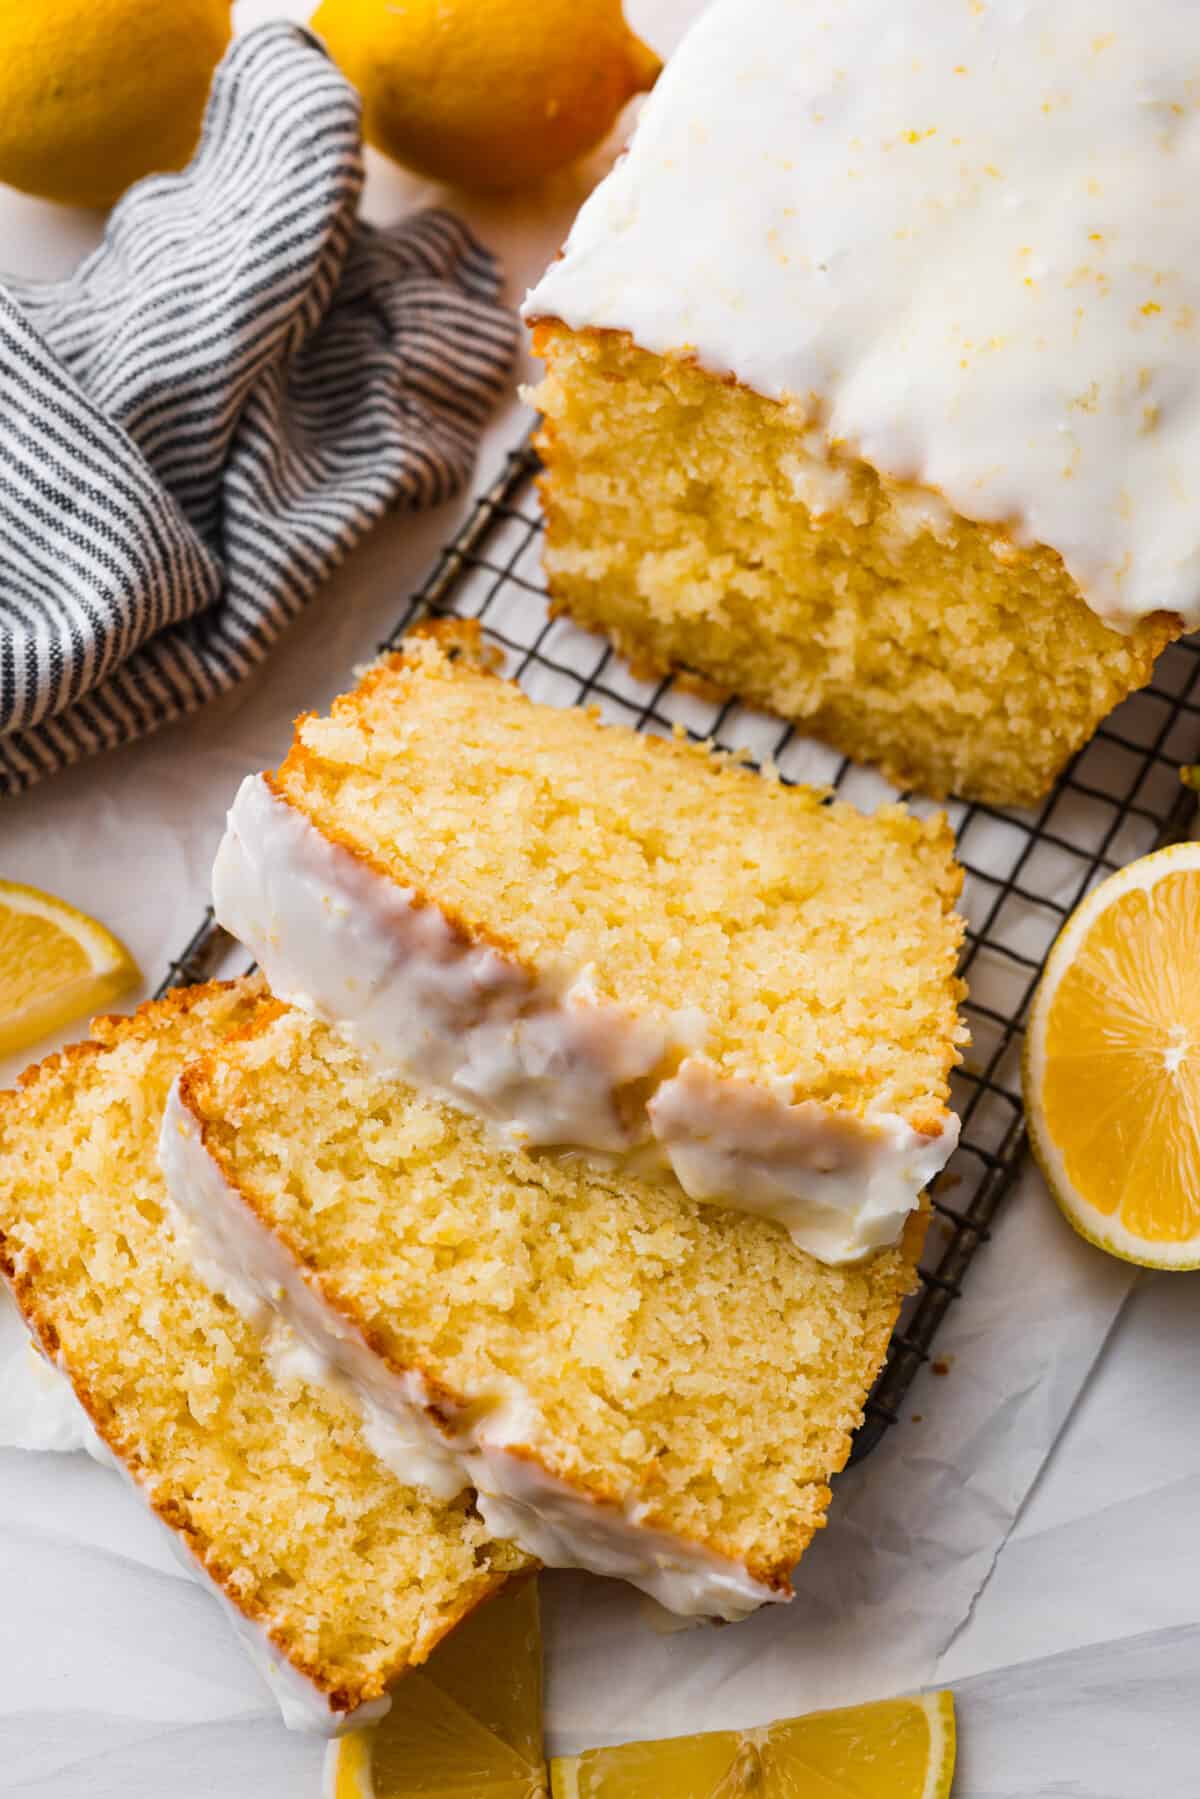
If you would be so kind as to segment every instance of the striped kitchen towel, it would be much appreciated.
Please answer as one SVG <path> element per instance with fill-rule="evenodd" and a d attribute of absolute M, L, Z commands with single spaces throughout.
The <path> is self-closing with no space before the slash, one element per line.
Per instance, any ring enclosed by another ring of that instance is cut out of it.
<path fill-rule="evenodd" d="M 385 233 L 357 219 L 363 176 L 357 96 L 309 33 L 274 23 L 236 40 L 216 73 L 200 146 L 185 172 L 143 180 L 117 204 L 101 248 L 66 282 L 0 286 L 0 794 L 13 793 L 92 752 L 132 740 L 194 709 L 245 676 L 347 551 L 388 508 L 430 506 L 459 490 L 469 474 L 481 427 L 501 390 L 515 350 L 515 321 L 500 303 L 497 265 L 456 218 L 428 211 Z"/>

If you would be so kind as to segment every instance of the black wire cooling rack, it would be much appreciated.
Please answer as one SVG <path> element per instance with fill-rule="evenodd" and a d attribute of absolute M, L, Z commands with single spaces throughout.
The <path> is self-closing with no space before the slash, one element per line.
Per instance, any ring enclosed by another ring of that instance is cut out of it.
<path fill-rule="evenodd" d="M 953 1077 L 953 1101 L 963 1123 L 958 1149 L 930 1193 L 934 1213 L 917 1293 L 903 1315 L 855 1440 L 852 1461 L 867 1455 L 895 1422 L 919 1366 L 931 1358 L 938 1329 L 1019 1170 L 1026 1146 L 1019 1068 L 1026 1014 L 1046 956 L 1062 922 L 1096 881 L 1156 846 L 1187 834 L 1196 798 L 1179 780 L 1179 769 L 1200 751 L 1200 640 L 1183 640 L 1160 658 L 1153 684 L 1125 702 L 1099 730 L 1036 811 L 1001 811 L 979 803 L 948 805 L 966 878 L 961 906 L 968 929 L 960 968 L 971 989 L 965 1008 L 972 1038 L 965 1065 Z M 640 682 L 604 642 L 548 615 L 537 550 L 542 526 L 531 484 L 539 464 L 529 443 L 511 454 L 379 648 L 394 649 L 414 623 L 432 614 L 476 618 L 505 654 L 508 670 L 535 698 L 553 703 L 588 703 L 637 728 L 667 734 L 680 724 L 690 735 L 771 760 L 785 778 L 824 785 L 867 809 L 896 793 L 880 778 L 736 702 L 709 702 L 678 681 Z M 161 989 L 208 978 L 233 947 L 209 912 L 171 967 Z M 906 795 L 916 811 L 933 810 L 928 802 Z"/>

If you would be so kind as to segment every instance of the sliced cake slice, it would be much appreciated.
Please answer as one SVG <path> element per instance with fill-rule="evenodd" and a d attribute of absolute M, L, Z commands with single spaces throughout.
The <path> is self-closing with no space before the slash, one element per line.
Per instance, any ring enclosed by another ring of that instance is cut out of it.
<path fill-rule="evenodd" d="M 572 1156 L 531 1155 L 470 1114 L 371 1065 L 342 1032 L 283 1006 L 182 1073 L 164 1117 L 161 1157 L 171 1196 L 192 1232 L 195 1265 L 261 1328 L 278 1310 L 317 1359 L 355 1387 L 378 1450 L 404 1479 L 473 1483 L 485 1522 L 546 1562 L 626 1578 L 677 1612 L 733 1618 L 790 1593 L 789 1572 L 826 1516 L 830 1475 L 841 1468 L 912 1274 L 927 1213 L 911 1215 L 901 1243 L 854 1267 L 828 1268 L 795 1246 L 777 1223 L 690 1202 L 673 1183 L 649 1183 Z"/>
<path fill-rule="evenodd" d="M 213 875 L 216 916 L 257 956 L 278 996 L 342 1024 L 382 1063 L 414 1074 L 527 1142 L 658 1160 L 692 1196 L 780 1219 L 802 1246 L 834 1262 L 897 1240 L 922 1189 L 951 1153 L 958 1127 L 945 1101 L 961 1035 L 955 967 L 962 927 L 952 908 L 961 882 L 947 825 L 888 805 L 871 817 L 698 745 L 636 733 L 580 709 L 540 706 L 488 669 L 477 628 L 455 624 L 423 637 L 373 670 L 323 718 L 304 717 L 279 772 L 247 779 L 234 802 Z"/>
<path fill-rule="evenodd" d="M 126 1019 L 98 1019 L 95 1038 L 29 1070 L 20 1090 L 0 1093 L 0 1263 L 37 1345 L 67 1376 L 104 1449 L 166 1526 L 187 1563 L 220 1598 L 280 1698 L 287 1722 L 327 1732 L 383 1714 L 391 1682 L 424 1659 L 448 1630 L 529 1561 L 509 1545 L 494 1543 L 466 1492 L 447 1502 L 401 1483 L 369 1448 L 354 1400 L 307 1378 L 293 1341 L 282 1328 L 266 1340 L 198 1278 L 170 1228 L 157 1148 L 165 1099 L 179 1068 L 252 1020 L 262 1004 L 260 988 L 244 983 L 180 991 Z"/>

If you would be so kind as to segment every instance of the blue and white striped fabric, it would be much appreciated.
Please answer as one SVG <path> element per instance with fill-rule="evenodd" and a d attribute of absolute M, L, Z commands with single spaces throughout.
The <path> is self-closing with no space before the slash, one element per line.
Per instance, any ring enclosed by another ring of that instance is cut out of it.
<path fill-rule="evenodd" d="M 457 219 L 434 210 L 381 233 L 356 218 L 363 177 L 357 96 L 307 32 L 279 23 L 236 40 L 216 74 L 200 148 L 184 173 L 142 181 L 115 208 L 102 247 L 65 283 L 0 287 L 0 794 L 14 792 L 92 752 L 134 739 L 194 709 L 245 676 L 332 569 L 387 508 L 435 505 L 468 478 L 481 427 L 502 386 L 515 350 L 515 321 L 500 304 L 497 265 Z"/>

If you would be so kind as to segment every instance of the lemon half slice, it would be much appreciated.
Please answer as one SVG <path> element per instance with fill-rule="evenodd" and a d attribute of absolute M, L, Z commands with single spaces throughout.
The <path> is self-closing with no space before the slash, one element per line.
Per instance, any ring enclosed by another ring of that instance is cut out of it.
<path fill-rule="evenodd" d="M 941 1692 L 810 1714 L 748 1731 L 717 1731 L 689 1737 L 633 1743 L 553 1760 L 550 1766 L 554 1799 L 752 1799 L 948 1799 L 953 1778 L 956 1740 L 952 1693 Z"/>
<path fill-rule="evenodd" d="M 395 1690 L 391 1709 L 377 1727 L 349 1734 L 331 1745 L 326 1771 L 327 1799 L 522 1799 L 546 1799 L 547 1787 L 542 1738 L 541 1643 L 536 1580 L 515 1584 L 484 1605 L 439 1645 L 423 1668 L 404 1677 Z"/>
<path fill-rule="evenodd" d="M 1200 1265 L 1200 843 L 1171 845 L 1128 866 L 1097 887 L 1068 920 L 1051 951 L 1030 1015 L 1024 1057 L 1024 1094 L 1035 1157 L 1060 1208 L 1080 1235 L 1122 1259 L 1159 1269 L 1187 1269 Z"/>
<path fill-rule="evenodd" d="M 77 1018 L 102 1010 L 141 979 L 139 969 L 124 946 L 99 923 L 60 899 L 28 886 L 0 880 L 0 1057 L 27 1048 Z"/>

